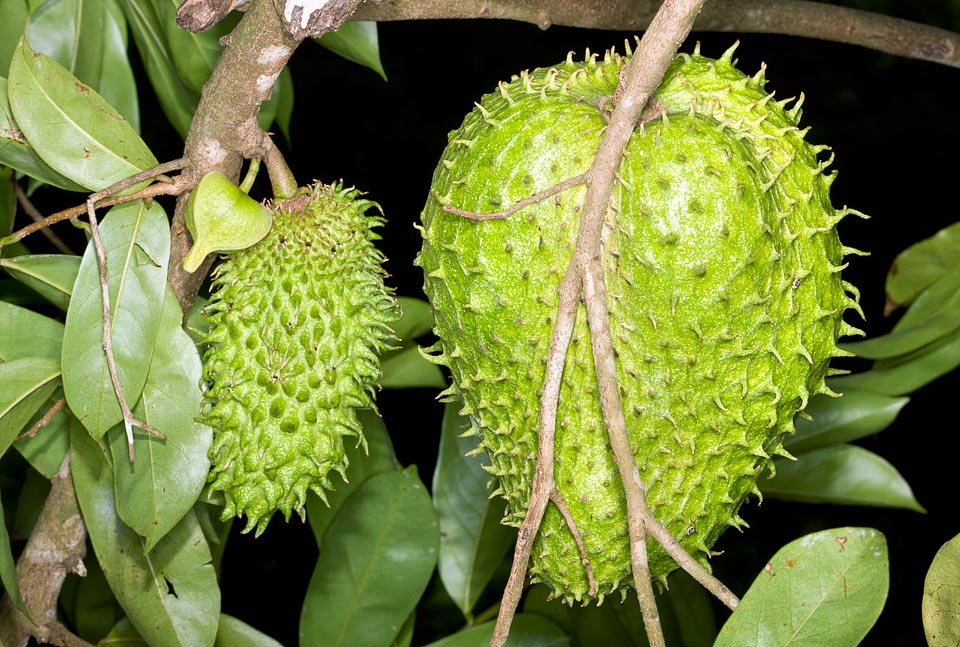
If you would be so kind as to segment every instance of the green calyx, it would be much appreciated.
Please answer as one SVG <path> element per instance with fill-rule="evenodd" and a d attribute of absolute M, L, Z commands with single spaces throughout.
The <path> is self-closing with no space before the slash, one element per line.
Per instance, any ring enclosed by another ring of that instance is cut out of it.
<path fill-rule="evenodd" d="M 839 278 L 844 255 L 853 251 L 841 245 L 834 226 L 848 212 L 831 207 L 825 148 L 809 144 L 798 127 L 799 109 L 771 99 L 762 73 L 749 77 L 734 68 L 731 50 L 718 60 L 682 54 L 672 64 L 654 98 L 657 117 L 637 127 L 622 161 L 604 230 L 602 256 L 618 380 L 630 440 L 651 509 L 689 552 L 705 563 L 724 528 L 745 526 L 737 512 L 776 455 L 786 455 L 781 442 L 813 393 L 830 393 L 824 383 L 830 358 L 848 354 L 836 347 L 838 336 L 860 333 L 841 319 L 845 309 L 858 309 L 855 290 Z M 477 221 L 443 210 L 447 206 L 475 214 L 499 211 L 589 170 L 606 123 L 603 109 L 614 95 L 625 58 L 608 52 L 602 61 L 573 62 L 522 74 L 486 96 L 452 136 L 437 168 L 423 216 L 423 247 L 420 257 L 442 351 L 435 360 L 450 367 L 453 379 L 449 394 L 460 398 L 508 508 L 505 524 L 519 525 L 526 513 L 537 455 L 540 394 L 558 302 L 558 286 L 567 269 L 577 235 L 585 185 L 574 186 L 498 220 Z M 623 492 L 601 414 L 584 305 L 580 306 L 567 357 L 557 416 L 555 474 L 557 487 L 581 536 L 598 588 L 592 593 L 575 539 L 556 506 L 550 505 L 533 549 L 530 573 L 568 601 L 600 599 L 630 583 L 630 554 Z M 677 566 L 653 540 L 647 546 L 652 577 L 662 579 Z"/>
<path fill-rule="evenodd" d="M 265 238 L 252 247 L 231 255 L 216 271 L 206 317 L 211 325 L 207 340 L 210 346 L 204 357 L 205 403 L 204 419 L 214 430 L 210 490 L 225 493 L 224 517 L 247 516 L 246 530 L 263 531 L 276 509 L 288 518 L 293 510 L 302 515 L 308 490 L 325 499 L 325 491 L 332 489 L 331 471 L 344 475 L 347 465 L 343 443 L 364 443 L 356 408 L 374 408 L 373 397 L 380 374 L 379 355 L 394 340 L 391 325 L 398 317 L 397 302 L 383 282 L 382 256 L 373 245 L 383 218 L 365 213 L 377 204 L 360 198 L 356 190 L 318 184 L 309 194 L 282 204 L 274 213 L 273 227 Z"/>
<path fill-rule="evenodd" d="M 194 242 L 183 261 L 183 268 L 189 272 L 195 272 L 208 254 L 238 251 L 256 244 L 270 231 L 273 215 L 270 209 L 256 201 L 222 174 L 215 171 L 203 176 L 189 197 L 185 213 L 185 222 Z"/>

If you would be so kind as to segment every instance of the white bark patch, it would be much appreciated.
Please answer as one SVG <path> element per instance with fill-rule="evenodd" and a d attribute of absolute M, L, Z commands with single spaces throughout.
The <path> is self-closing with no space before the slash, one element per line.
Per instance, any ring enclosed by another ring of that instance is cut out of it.
<path fill-rule="evenodd" d="M 205 139 L 200 142 L 198 148 L 201 156 L 215 165 L 222 161 L 227 156 L 227 151 L 222 148 L 216 140 Z"/>
<path fill-rule="evenodd" d="M 265 48 L 260 54 L 257 59 L 258 64 L 275 64 L 288 58 L 291 52 L 291 48 L 285 45 L 277 44 Z"/>
<path fill-rule="evenodd" d="M 262 75 L 258 76 L 256 83 L 258 92 L 262 95 L 264 95 L 271 90 L 280 72 L 279 71 L 273 74 Z"/>
<path fill-rule="evenodd" d="M 298 7 L 302 7 L 302 12 L 300 18 L 300 25 L 301 29 L 306 29 L 311 15 L 315 12 L 320 10 L 331 1 L 329 0 L 287 0 L 284 9 L 284 17 L 287 22 L 292 22 L 294 10 Z"/>

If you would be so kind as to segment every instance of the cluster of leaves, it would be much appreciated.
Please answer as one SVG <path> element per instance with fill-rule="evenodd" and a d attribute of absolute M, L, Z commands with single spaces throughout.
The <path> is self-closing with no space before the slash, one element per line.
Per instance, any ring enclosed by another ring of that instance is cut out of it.
<path fill-rule="evenodd" d="M 31 253 L 28 244 L 8 244 L 2 249 L 0 289 L 0 491 L 0 581 L 12 601 L 22 610 L 8 526 L 16 537 L 30 537 L 50 484 L 69 454 L 72 478 L 92 548 L 85 578 L 70 578 L 59 597 L 64 622 L 84 639 L 110 644 L 267 646 L 277 642 L 220 611 L 219 567 L 231 525 L 219 520 L 220 502 L 204 493 L 211 431 L 199 422 L 203 299 L 184 318 L 166 279 L 170 242 L 169 216 L 157 202 L 136 201 L 110 209 L 101 223 L 118 378 L 136 417 L 164 433 L 165 441 L 136 431 L 136 461 L 129 462 L 121 413 L 102 351 L 101 280 L 92 243 L 82 256 Z M 361 413 L 369 450 L 351 449 L 349 480 L 329 496 L 329 507 L 311 497 L 307 513 L 320 553 L 301 611 L 301 644 L 412 645 L 416 613 L 444 614 L 466 629 L 432 643 L 432 647 L 470 647 L 487 643 L 493 629 L 490 604 L 502 584 L 516 532 L 500 524 L 504 503 L 490 499 L 488 476 L 460 433 L 467 425 L 451 402 L 446 409 L 430 495 L 413 467 L 400 466 L 383 421 L 371 412 Z M 176 0 L 0 0 L 0 160 L 0 239 L 11 233 L 20 183 L 30 192 L 43 185 L 74 192 L 96 191 L 158 162 L 139 133 L 139 94 L 127 55 L 130 32 L 160 105 L 177 132 L 186 135 L 203 86 L 220 57 L 219 40 L 236 22 L 230 19 L 201 36 L 175 28 Z M 778 462 L 776 478 L 762 483 L 766 496 L 805 501 L 922 509 L 898 471 L 883 459 L 849 442 L 884 429 L 907 402 L 906 394 L 960 365 L 960 233 L 952 228 L 904 252 L 886 285 L 893 303 L 911 306 L 891 334 L 850 346 L 877 363 L 868 371 L 832 380 L 843 399 L 815 399 L 787 447 L 799 460 Z M 670 644 L 743 646 L 762 629 L 775 645 L 815 637 L 826 628 L 844 627 L 843 644 L 854 644 L 869 630 L 883 606 L 887 589 L 886 543 L 876 530 L 845 528 L 816 533 L 778 551 L 720 631 L 705 592 L 681 573 L 659 597 Z M 633 645 L 645 642 L 639 610 L 631 600 L 578 610 L 547 602 L 543 587 L 532 587 L 513 626 L 511 644 L 530 646 L 578 644 Z M 430 307 L 419 299 L 401 298 L 400 346 L 382 358 L 383 388 L 445 387 L 446 377 L 418 353 L 416 340 L 432 330 Z M 932 645 L 956 644 L 959 623 L 948 614 L 960 561 L 955 540 L 940 553 L 929 576 L 923 616 Z M 374 24 L 352 23 L 320 43 L 382 74 Z M 284 71 L 261 115 L 261 126 L 275 123 L 286 134 L 293 105 L 293 79 Z"/>

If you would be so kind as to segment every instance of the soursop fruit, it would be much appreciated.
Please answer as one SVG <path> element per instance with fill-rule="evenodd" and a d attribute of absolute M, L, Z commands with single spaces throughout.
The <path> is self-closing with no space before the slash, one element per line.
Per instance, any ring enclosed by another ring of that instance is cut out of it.
<path fill-rule="evenodd" d="M 383 223 L 382 217 L 364 214 L 377 204 L 359 197 L 357 190 L 318 184 L 309 192 L 275 206 L 271 231 L 258 244 L 232 255 L 216 269 L 210 302 L 204 313 L 211 326 L 204 361 L 204 419 L 214 430 L 210 491 L 222 491 L 225 498 L 224 518 L 247 516 L 245 531 L 263 532 L 274 510 L 280 510 L 287 519 L 295 509 L 302 517 L 308 489 L 325 499 L 332 472 L 346 473 L 345 442 L 364 443 L 355 408 L 374 406 L 373 397 L 380 374 L 379 353 L 388 348 L 394 336 L 390 324 L 398 318 L 396 299 L 384 284 L 383 257 L 372 243 L 380 237 L 372 230 Z"/>
<path fill-rule="evenodd" d="M 676 57 L 626 150 L 603 230 L 602 253 L 617 373 L 630 440 L 652 510 L 689 552 L 705 563 L 724 528 L 745 525 L 737 512 L 776 455 L 787 456 L 781 442 L 813 393 L 830 393 L 824 382 L 830 358 L 849 354 L 837 348 L 837 337 L 860 332 L 841 320 L 845 309 L 859 310 L 856 290 L 839 277 L 848 249 L 840 243 L 834 226 L 850 211 L 830 205 L 827 147 L 810 145 L 798 125 L 801 102 L 790 108 L 765 90 L 764 72 L 748 77 L 735 68 L 731 50 L 715 61 L 697 52 Z M 610 54 L 520 74 L 484 98 L 451 136 L 435 173 L 422 220 L 423 247 L 419 257 L 440 340 L 436 359 L 452 371 L 451 397 L 460 397 L 508 507 L 504 523 L 520 526 L 527 509 L 537 456 L 539 400 L 558 302 L 558 286 L 572 256 L 585 189 L 583 183 L 552 194 L 547 190 L 590 169 L 626 57 Z M 602 598 L 630 582 L 630 557 L 624 496 L 601 414 L 585 309 L 581 303 L 565 365 L 557 418 L 555 472 L 557 486 L 579 531 Z M 532 551 L 530 574 L 568 601 L 593 599 L 575 540 L 556 506 L 550 505 Z M 652 539 L 648 547 L 652 576 L 662 579 L 677 566 Z M 451 212 L 494 213 L 543 192 L 549 195 L 504 218 L 479 221 Z"/>

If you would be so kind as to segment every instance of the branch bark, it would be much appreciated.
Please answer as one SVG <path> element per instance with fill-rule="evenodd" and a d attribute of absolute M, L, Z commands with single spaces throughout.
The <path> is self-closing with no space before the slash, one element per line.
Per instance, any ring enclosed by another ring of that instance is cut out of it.
<path fill-rule="evenodd" d="M 806 37 L 861 46 L 895 55 L 960 67 L 960 34 L 935 27 L 871 12 L 803 0 L 714 0 L 706 5 L 692 28 L 696 31 L 753 32 Z M 382 0 L 364 3 L 352 19 L 384 21 L 421 19 L 482 18 L 506 19 L 532 23 L 544 29 L 554 25 L 616 30 L 640 31 L 647 29 L 661 2 L 645 0 L 463 0 L 453 3 L 448 0 Z"/>

